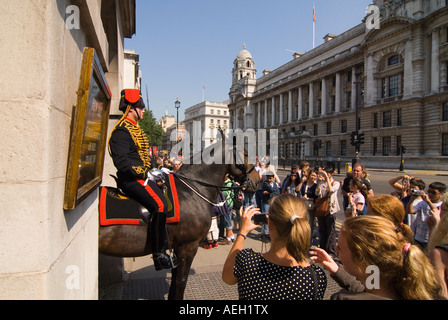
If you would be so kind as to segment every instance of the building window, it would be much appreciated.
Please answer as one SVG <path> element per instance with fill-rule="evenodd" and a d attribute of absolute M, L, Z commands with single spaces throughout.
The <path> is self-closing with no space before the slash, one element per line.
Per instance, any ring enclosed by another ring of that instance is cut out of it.
<path fill-rule="evenodd" d="M 326 156 L 331 156 L 332 153 L 331 148 L 331 141 L 327 141 L 326 144 Z"/>
<path fill-rule="evenodd" d="M 318 135 L 318 126 L 319 125 L 315 124 L 313 126 L 313 135 L 316 136 Z"/>
<path fill-rule="evenodd" d="M 386 96 L 387 85 L 386 78 L 382 78 L 381 81 L 381 98 L 385 98 Z"/>
<path fill-rule="evenodd" d="M 378 70 L 378 95 L 379 99 L 384 99 L 390 97 L 396 97 L 402 94 L 402 90 L 403 84 L 402 84 L 404 69 L 404 65 L 400 55 L 396 54 L 383 60 L 379 63 Z"/>
<path fill-rule="evenodd" d="M 347 131 L 347 120 L 341 120 L 341 133 L 346 133 Z"/>
<path fill-rule="evenodd" d="M 211 109 L 210 112 L 212 114 L 214 114 L 214 109 Z"/>
<path fill-rule="evenodd" d="M 391 127 L 392 122 L 391 119 L 391 111 L 386 111 L 384 112 L 383 113 L 383 127 Z"/>
<path fill-rule="evenodd" d="M 377 153 L 377 137 L 374 137 L 372 143 L 372 154 L 375 156 Z"/>
<path fill-rule="evenodd" d="M 378 128 L 378 113 L 374 113 L 373 116 L 373 128 Z"/>
<path fill-rule="evenodd" d="M 402 109 L 397 109 L 397 126 L 401 126 L 402 124 Z"/>
<path fill-rule="evenodd" d="M 351 97 L 352 93 L 353 92 L 349 91 L 347 92 L 346 93 L 346 107 L 347 109 L 351 109 L 352 105 Z"/>
<path fill-rule="evenodd" d="M 326 125 L 326 132 L 327 134 L 331 134 L 331 122 L 327 122 Z"/>
<path fill-rule="evenodd" d="M 443 133 L 442 136 L 442 155 L 444 156 L 448 156 L 448 133 Z"/>
<path fill-rule="evenodd" d="M 309 115 L 309 103 L 307 102 L 304 103 L 303 113 L 303 117 L 304 119 L 308 117 Z"/>
<path fill-rule="evenodd" d="M 382 155 L 384 156 L 388 156 L 390 155 L 391 147 L 391 137 L 383 137 L 382 140 Z"/>
<path fill-rule="evenodd" d="M 390 77 L 389 78 L 389 97 L 398 96 L 400 92 L 399 93 L 400 87 L 400 75 L 397 74 Z"/>
<path fill-rule="evenodd" d="M 448 102 L 444 102 L 446 103 L 443 103 L 442 108 L 442 121 L 448 121 Z"/>
<path fill-rule="evenodd" d="M 341 156 L 345 156 L 347 153 L 347 141 L 345 140 L 341 140 L 340 143 L 340 152 Z"/>
<path fill-rule="evenodd" d="M 217 115 L 220 115 L 220 110 L 218 108 L 217 113 Z"/>
<path fill-rule="evenodd" d="M 388 60 L 388 65 L 391 66 L 399 63 L 399 56 L 397 55 L 393 55 L 395 56 L 391 56 Z"/>

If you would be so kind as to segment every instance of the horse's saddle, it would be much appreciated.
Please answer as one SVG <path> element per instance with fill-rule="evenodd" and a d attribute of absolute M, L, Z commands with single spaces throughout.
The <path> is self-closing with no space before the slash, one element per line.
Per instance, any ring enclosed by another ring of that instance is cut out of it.
<path fill-rule="evenodd" d="M 148 210 L 139 203 L 126 195 L 116 188 L 107 186 L 100 186 L 100 193 L 99 210 L 100 226 L 116 225 L 147 225 L 146 221 L 150 220 Z M 163 188 L 165 197 L 168 205 L 167 212 L 167 223 L 174 223 L 180 221 L 180 214 L 177 190 L 174 180 L 174 174 L 170 174 L 166 176 L 165 188 Z"/>

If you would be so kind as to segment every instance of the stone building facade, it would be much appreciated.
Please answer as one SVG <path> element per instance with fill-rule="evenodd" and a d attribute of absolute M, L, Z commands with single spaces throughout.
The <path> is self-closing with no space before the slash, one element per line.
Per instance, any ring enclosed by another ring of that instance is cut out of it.
<path fill-rule="evenodd" d="M 400 1 L 373 1 L 380 17 L 378 30 L 367 25 L 372 16 L 367 16 L 362 23 L 337 36 L 328 33 L 323 44 L 306 53 L 295 53 L 293 60 L 272 71 L 265 70 L 260 78 L 255 77 L 255 64 L 251 54 L 244 48 L 237 56 L 234 62 L 232 86 L 229 93 L 229 104 L 231 127 L 243 129 L 279 129 L 279 156 L 294 161 L 301 159 L 312 159 L 351 161 L 355 156 L 355 147 L 351 145 L 351 132 L 357 131 L 364 134 L 364 144 L 360 145 L 359 160 L 370 166 L 381 168 L 399 168 L 401 147 L 405 147 L 404 159 L 406 168 L 448 169 L 448 5 L 446 0 L 404 0 Z"/>
<path fill-rule="evenodd" d="M 124 38 L 130 38 L 135 32 L 135 0 L 88 1 L 84 0 L 2 0 L 0 18 L 2 22 L 0 56 L 5 58 L 0 67 L 2 78 L 0 82 L 0 106 L 3 115 L 0 127 L 2 142 L 0 185 L 2 222 L 0 228 L 0 299 L 58 299 L 98 299 L 99 272 L 98 267 L 98 192 L 91 192 L 74 210 L 64 210 L 64 192 L 66 180 L 72 121 L 76 107 L 84 47 L 94 48 L 112 96 L 110 114 L 119 116 L 118 104 L 123 83 Z M 111 120 L 110 129 L 116 120 Z"/>
<path fill-rule="evenodd" d="M 185 110 L 185 118 L 184 123 L 186 132 L 190 135 L 190 141 L 193 141 L 194 127 L 195 123 L 201 126 L 196 128 L 196 132 L 200 132 L 202 136 L 201 139 L 201 149 L 205 148 L 211 144 L 215 143 L 218 128 L 225 130 L 229 128 L 229 114 L 227 102 L 221 102 L 203 101 Z"/>

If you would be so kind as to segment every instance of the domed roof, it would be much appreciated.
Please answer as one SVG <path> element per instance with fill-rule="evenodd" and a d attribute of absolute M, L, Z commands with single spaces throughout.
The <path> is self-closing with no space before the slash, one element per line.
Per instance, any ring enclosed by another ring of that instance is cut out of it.
<path fill-rule="evenodd" d="M 247 49 L 246 51 L 246 46 L 244 43 L 243 48 L 244 49 L 240 51 L 237 56 L 237 59 L 240 60 L 252 59 L 252 57 L 249 51 Z"/>

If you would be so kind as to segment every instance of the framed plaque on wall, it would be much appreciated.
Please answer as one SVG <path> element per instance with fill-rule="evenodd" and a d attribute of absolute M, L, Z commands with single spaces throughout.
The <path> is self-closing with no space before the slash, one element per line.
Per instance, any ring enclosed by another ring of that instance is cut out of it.
<path fill-rule="evenodd" d="M 103 71 L 97 56 L 93 48 L 84 48 L 83 57 L 78 91 L 77 94 L 77 103 L 72 122 L 71 135 L 68 158 L 64 200 L 64 210 L 72 210 L 90 194 L 97 189 L 101 183 L 103 170 L 107 133 L 108 121 L 110 109 L 111 93 L 106 81 Z"/>

